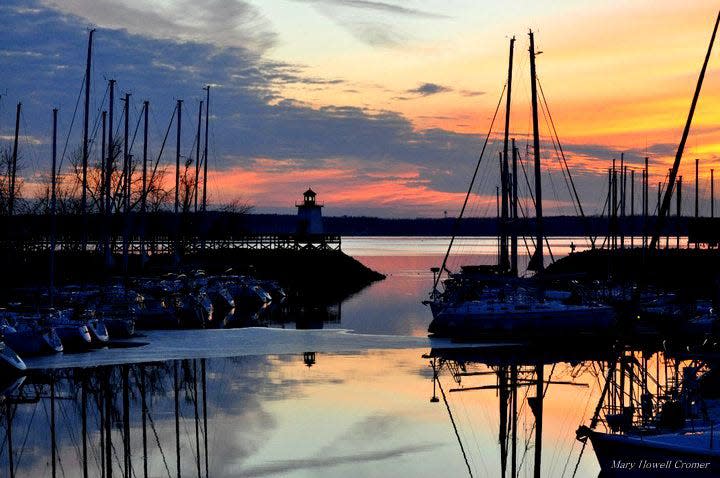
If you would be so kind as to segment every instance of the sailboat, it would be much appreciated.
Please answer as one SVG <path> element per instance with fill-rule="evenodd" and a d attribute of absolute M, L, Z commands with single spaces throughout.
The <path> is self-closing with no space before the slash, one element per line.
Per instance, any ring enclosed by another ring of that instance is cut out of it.
<path fill-rule="evenodd" d="M 502 213 L 500 227 L 500 252 L 497 266 L 485 266 L 465 267 L 460 274 L 450 274 L 442 294 L 437 287 L 442 274 L 447 271 L 446 264 L 455 236 L 453 236 L 441 267 L 433 269 L 434 277 L 433 289 L 426 304 L 430 305 L 434 317 L 428 330 L 431 335 L 458 338 L 492 337 L 503 336 L 513 337 L 547 335 L 553 336 L 584 333 L 593 334 L 608 332 L 615 323 L 615 312 L 611 307 L 597 303 L 583 303 L 576 300 L 571 303 L 545 291 L 545 287 L 537 280 L 544 270 L 544 238 L 542 222 L 542 199 L 540 145 L 538 121 L 538 97 L 535 61 L 536 55 L 533 32 L 529 31 L 534 157 L 536 230 L 535 249 L 528 268 L 537 274 L 532 280 L 517 279 L 517 233 L 513 230 L 508 242 L 508 233 L 511 208 L 513 218 L 517 218 L 517 148 L 512 140 L 513 179 L 510 185 L 509 156 L 509 127 L 512 80 L 512 63 L 515 38 L 510 40 L 510 48 L 506 103 L 504 149 L 501 165 L 502 193 Z M 488 140 L 487 137 L 458 220 L 462 217 Z"/>

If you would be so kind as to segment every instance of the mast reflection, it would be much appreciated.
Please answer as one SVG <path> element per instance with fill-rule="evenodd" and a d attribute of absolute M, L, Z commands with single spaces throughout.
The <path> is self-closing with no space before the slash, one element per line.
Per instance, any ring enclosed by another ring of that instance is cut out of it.
<path fill-rule="evenodd" d="M 165 363 L 128 364 L 78 369 L 57 369 L 31 373 L 4 386 L 0 398 L 3 449 L 0 455 L 0 469 L 5 469 L 8 477 L 23 476 L 78 476 L 123 477 L 164 475 L 171 476 L 209 476 L 208 455 L 208 434 L 207 367 L 205 359 L 188 359 Z M 171 413 L 174 418 L 174 434 L 167 433 L 166 419 Z M 194 464 L 191 469 L 183 469 L 189 454 Z"/>

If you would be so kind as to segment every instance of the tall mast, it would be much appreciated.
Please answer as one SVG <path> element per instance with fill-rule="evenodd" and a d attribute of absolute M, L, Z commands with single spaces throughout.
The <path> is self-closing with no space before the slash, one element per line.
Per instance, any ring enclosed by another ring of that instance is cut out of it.
<path fill-rule="evenodd" d="M 105 208 L 105 187 L 106 183 L 105 179 L 106 169 L 106 145 L 107 123 L 107 112 L 102 110 L 101 117 L 102 132 L 101 147 L 101 154 L 100 177 L 99 208 L 100 212 L 104 214 Z"/>
<path fill-rule="evenodd" d="M 630 235 L 631 247 L 634 247 L 634 243 L 635 231 L 634 227 L 635 221 L 634 222 L 635 210 L 635 171 L 634 168 L 631 172 L 631 178 L 630 183 L 631 187 L 630 202 L 631 229 Z"/>
<path fill-rule="evenodd" d="M 194 212 L 197 212 L 198 208 L 198 198 L 199 176 L 200 160 L 201 162 L 200 151 L 201 132 L 202 118 L 203 102 L 202 99 L 199 103 L 198 116 L 198 120 L 196 138 L 196 151 L 195 170 L 194 193 Z"/>
<path fill-rule="evenodd" d="M 177 125 L 176 148 L 176 159 L 175 182 L 175 195 L 174 212 L 177 214 L 179 210 L 179 202 L 180 198 L 179 194 L 180 188 L 180 157 L 181 135 L 181 124 L 182 104 L 182 100 L 177 100 Z"/>
<path fill-rule="evenodd" d="M 148 141 L 148 125 L 149 105 L 149 101 L 145 100 L 143 106 L 144 119 L 143 142 L 143 156 L 142 179 L 141 206 L 141 212 L 144 214 L 146 210 L 147 182 L 147 163 Z"/>
<path fill-rule="evenodd" d="M 148 128 L 149 106 L 149 101 L 145 100 L 143 106 L 144 121 L 143 138 L 143 148 L 141 198 L 140 197 L 141 205 L 141 221 L 140 244 L 140 252 L 141 256 L 140 261 L 141 267 L 144 266 L 145 260 L 145 238 L 146 216 L 147 192 L 147 163 L 148 141 Z"/>
<path fill-rule="evenodd" d="M 630 216 L 633 217 L 635 216 L 635 169 L 631 170 L 631 178 L 630 183 L 631 183 L 630 206 Z"/>
<path fill-rule="evenodd" d="M 509 196 L 510 192 L 509 177 L 509 138 L 511 103 L 513 63 L 514 44 L 515 39 L 514 37 L 510 39 L 506 103 L 504 140 L 503 147 L 503 154 L 501 166 L 502 211 L 502 217 L 500 227 L 501 232 L 500 239 L 500 258 L 499 265 L 502 272 L 506 273 L 510 268 L 508 253 L 508 237 L 507 230 L 509 215 Z"/>
<path fill-rule="evenodd" d="M 13 215 L 14 213 L 16 173 L 17 169 L 18 141 L 19 135 L 19 127 L 22 103 L 18 102 L 16 109 L 16 116 L 14 138 L 12 157 L 11 164 L 9 170 L 9 190 L 8 211 L 9 215 Z"/>
<path fill-rule="evenodd" d="M 647 225 L 649 210 L 649 176 L 648 161 L 648 157 L 645 157 L 645 165 L 643 173 L 643 247 L 647 247 Z"/>
<path fill-rule="evenodd" d="M 676 226 L 676 247 L 679 248 L 680 246 L 680 220 L 682 216 L 682 183 L 683 177 L 682 175 L 678 177 L 676 188 L 677 186 L 676 200 L 677 212 L 677 216 L 678 220 Z"/>
<path fill-rule="evenodd" d="M 532 109 L 533 131 L 534 161 L 535 190 L 536 222 L 536 249 L 535 256 L 537 257 L 535 270 L 539 272 L 544 269 L 543 233 L 542 218 L 542 197 L 540 147 L 538 117 L 537 88 L 535 58 L 536 56 L 533 31 L 531 29 L 529 33 L 530 43 L 530 64 L 531 86 Z"/>
<path fill-rule="evenodd" d="M 711 193 L 710 208 L 711 214 L 711 218 L 714 218 L 714 168 L 709 171 L 711 172 L 710 185 Z"/>
<path fill-rule="evenodd" d="M 511 205 L 513 225 L 511 235 L 511 275 L 517 276 L 518 272 L 518 246 L 517 223 L 518 214 L 517 179 L 517 161 L 518 151 L 513 137 L 512 142 L 512 192 L 511 196 L 512 198 Z"/>
<path fill-rule="evenodd" d="M 678 148 L 668 182 L 668 187 L 663 198 L 662 204 L 658 213 L 655 230 L 650 245 L 650 249 L 655 249 L 657 245 L 662 227 L 669 211 L 673 186 L 675 181 L 692 121 L 694 113 L 701 89 L 705 74 L 720 21 L 720 13 L 719 11 L 714 27 L 704 62 L 698 80 L 688 116 Z"/>
<path fill-rule="evenodd" d="M 114 104 L 114 94 L 115 80 L 111 79 L 109 81 L 109 100 L 108 123 L 108 154 L 106 164 L 106 172 L 105 176 L 106 184 L 105 190 L 106 196 L 106 214 L 110 215 L 112 211 L 112 175 L 114 159 L 114 140 L 113 136 Z"/>
<path fill-rule="evenodd" d="M 698 219 L 699 213 L 699 159 L 695 158 L 695 200 L 694 217 Z"/>
<path fill-rule="evenodd" d="M 92 42 L 95 29 L 91 29 L 89 33 L 87 53 L 86 63 L 85 80 L 84 118 L 83 133 L 82 170 L 82 189 L 81 210 L 84 217 L 83 238 L 83 251 L 85 248 L 87 237 L 87 190 L 88 146 L 89 114 L 91 79 Z"/>
<path fill-rule="evenodd" d="M 210 84 L 205 87 L 206 93 L 206 101 L 205 105 L 206 109 L 205 114 L 205 131 L 203 161 L 203 189 L 202 212 L 206 211 L 207 203 L 207 180 L 208 158 L 208 145 L 209 123 L 210 88 Z"/>
<path fill-rule="evenodd" d="M 535 444 L 534 467 L 534 478 L 541 478 L 542 437 L 543 429 L 543 407 L 544 393 L 543 389 L 544 381 L 544 363 L 540 362 L 536 365 L 536 396 L 535 394 L 536 404 L 534 409 L 535 421 L 536 425 L 535 430 Z"/>
<path fill-rule="evenodd" d="M 130 211 L 131 169 L 130 164 L 129 141 L 129 111 L 130 93 L 126 93 L 124 99 L 124 131 L 123 154 L 123 174 L 122 176 L 124 180 L 122 184 L 123 190 L 122 196 L 123 200 L 124 228 L 123 226 L 123 271 L 127 279 L 129 256 L 129 240 L 130 228 L 128 215 Z"/>
<path fill-rule="evenodd" d="M 620 216 L 623 217 L 625 216 L 626 192 L 626 180 L 625 182 L 626 170 L 624 160 L 624 152 L 621 152 L 620 169 Z"/>
<path fill-rule="evenodd" d="M 57 146 L 57 121 L 58 109 L 54 107 L 52 117 L 52 161 L 51 182 L 50 203 L 51 225 L 50 260 L 50 268 L 49 299 L 51 308 L 54 304 L 54 288 L 55 266 L 56 223 L 56 168 Z M 53 467 L 55 466 L 53 461 Z"/>
<path fill-rule="evenodd" d="M 130 207 L 131 173 L 129 151 L 129 109 L 130 93 L 126 93 L 124 99 L 124 131 L 123 154 L 123 208 L 125 213 L 129 212 Z"/>
<path fill-rule="evenodd" d="M 104 189 L 105 193 L 103 200 L 105 204 L 104 212 L 106 225 L 105 244 L 105 257 L 106 267 L 110 266 L 112 258 L 111 238 L 112 232 L 111 218 L 112 210 L 112 204 L 111 200 L 112 196 L 112 177 L 114 158 L 114 144 L 113 131 L 114 109 L 114 94 L 115 80 L 109 79 L 109 100 L 108 123 L 108 133 L 107 158 L 105 162 L 106 171 L 104 177 L 105 181 L 105 185 Z"/>

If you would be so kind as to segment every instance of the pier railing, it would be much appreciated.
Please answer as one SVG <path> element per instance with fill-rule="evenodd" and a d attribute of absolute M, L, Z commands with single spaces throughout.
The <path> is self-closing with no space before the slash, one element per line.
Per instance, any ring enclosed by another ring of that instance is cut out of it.
<path fill-rule="evenodd" d="M 242 214 L 214 213 L 190 214 L 177 216 L 167 213 L 157 213 L 143 217 L 136 215 L 106 217 L 97 215 L 85 220 L 78 216 L 59 216 L 54 234 L 47 216 L 28 215 L 24 216 L 0 217 L 0 249 L 7 253 L 34 254 L 47 252 L 51 249 L 54 235 L 55 249 L 59 252 L 108 252 L 118 254 L 127 249 L 129 254 L 194 254 L 213 251 L 248 250 L 264 251 L 271 250 L 301 251 L 306 250 L 322 251 L 341 250 L 341 236 L 336 234 L 251 233 L 245 229 Z"/>

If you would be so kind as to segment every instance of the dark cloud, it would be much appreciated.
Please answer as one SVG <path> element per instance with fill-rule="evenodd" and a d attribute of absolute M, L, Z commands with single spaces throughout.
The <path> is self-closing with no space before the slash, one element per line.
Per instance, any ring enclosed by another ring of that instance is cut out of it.
<path fill-rule="evenodd" d="M 398 96 L 393 99 L 399 100 L 410 100 L 415 98 L 431 96 L 452 91 L 452 88 L 434 83 L 427 82 L 419 85 L 418 87 L 406 90 L 404 93 L 411 96 Z"/>
<path fill-rule="evenodd" d="M 429 12 L 405 6 L 398 3 L 394 3 L 365 0 L 295 0 L 306 3 L 325 4 L 331 6 L 337 6 L 388 13 L 407 16 L 430 18 L 448 18 L 446 15 Z"/>
<path fill-rule="evenodd" d="M 335 466 L 384 460 L 410 454 L 426 452 L 434 449 L 437 445 L 416 445 L 365 452 L 359 452 L 352 455 L 331 456 L 288 460 L 278 460 L 268 464 L 252 467 L 245 468 L 241 470 L 241 476 L 256 477 L 287 473 L 291 471 L 321 469 Z"/>
<path fill-rule="evenodd" d="M 441 85 L 433 83 L 424 83 L 419 86 L 415 88 L 407 90 L 407 93 L 420 95 L 421 96 L 428 96 L 441 93 L 452 91 L 452 89 L 448 87 Z"/>
<path fill-rule="evenodd" d="M 277 35 L 272 29 L 269 22 L 260 12 L 258 8 L 243 0 L 175 0 L 171 2 L 130 2 L 119 0 L 39 0 L 45 5 L 67 14 L 75 15 L 96 26 L 115 29 L 123 29 L 131 33 L 153 38 L 211 43 L 223 47 L 240 47 L 262 52 L 276 44 Z"/>
<path fill-rule="evenodd" d="M 449 18 L 445 15 L 408 7 L 401 2 L 394 2 L 366 0 L 295 0 L 314 5 L 317 10 L 344 29 L 358 41 L 374 47 L 395 47 L 407 41 L 408 35 L 403 30 L 398 20 L 437 20 Z M 392 21 L 388 21 L 389 16 Z"/>
<path fill-rule="evenodd" d="M 485 91 L 467 90 L 460 90 L 459 93 L 463 96 L 467 97 L 471 97 L 478 96 L 486 94 L 486 92 Z"/>

